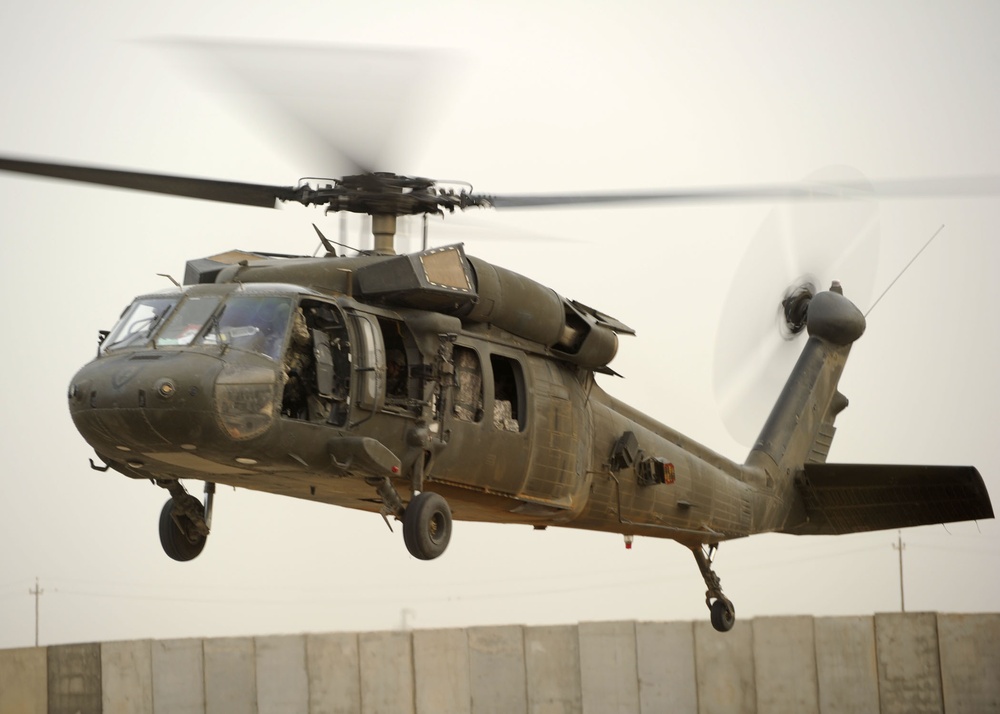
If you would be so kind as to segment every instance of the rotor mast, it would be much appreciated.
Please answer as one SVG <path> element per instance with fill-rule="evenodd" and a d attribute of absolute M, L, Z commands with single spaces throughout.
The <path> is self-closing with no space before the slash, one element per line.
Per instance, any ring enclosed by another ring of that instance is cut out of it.
<path fill-rule="evenodd" d="M 366 214 L 370 216 L 375 255 L 396 255 L 394 243 L 399 216 L 449 212 L 474 206 L 488 205 L 484 198 L 439 187 L 432 179 L 404 176 L 386 172 L 374 172 L 334 179 L 322 179 L 326 184 L 316 188 L 300 184 L 290 199 L 308 205 L 325 205 L 328 211 Z"/>
<path fill-rule="evenodd" d="M 375 255 L 396 255 L 394 243 L 398 217 L 412 215 L 441 214 L 471 207 L 490 205 L 486 199 L 466 192 L 441 187 L 431 179 L 406 176 L 385 172 L 372 172 L 332 180 L 321 188 L 313 189 L 302 187 L 293 199 L 308 205 L 325 204 L 328 211 L 343 211 L 368 214 L 372 220 L 371 228 Z"/>
<path fill-rule="evenodd" d="M 374 253 L 377 255 L 395 255 L 394 241 L 397 225 L 397 216 L 393 214 L 374 214 L 370 214 L 372 221 L 371 225 L 374 242 Z"/>

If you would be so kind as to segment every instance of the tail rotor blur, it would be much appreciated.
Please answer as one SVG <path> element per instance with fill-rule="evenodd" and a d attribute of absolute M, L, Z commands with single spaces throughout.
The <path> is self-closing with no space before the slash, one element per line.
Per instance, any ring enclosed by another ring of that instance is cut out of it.
<path fill-rule="evenodd" d="M 811 297 L 838 280 L 854 304 L 865 305 L 870 301 L 875 283 L 879 246 L 879 209 L 873 193 L 860 191 L 855 200 L 792 202 L 775 207 L 759 228 L 739 266 L 723 308 L 714 351 L 713 386 L 720 414 L 731 436 L 743 445 L 752 445 L 806 341 L 803 329 Z M 865 177 L 849 167 L 828 167 L 807 177 L 804 183 L 867 185 Z"/>

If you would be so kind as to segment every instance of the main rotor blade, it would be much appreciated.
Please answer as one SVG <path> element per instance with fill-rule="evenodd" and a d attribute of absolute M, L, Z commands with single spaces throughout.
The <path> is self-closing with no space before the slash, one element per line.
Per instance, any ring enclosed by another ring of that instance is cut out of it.
<path fill-rule="evenodd" d="M 891 180 L 868 184 L 860 182 L 775 184 L 752 187 L 712 187 L 697 189 L 601 193 L 510 195 L 486 196 L 486 200 L 493 208 L 537 208 L 640 203 L 685 203 L 790 200 L 814 200 L 903 197 L 982 196 L 1000 194 L 1000 176 L 986 175 L 940 178 Z"/>
<path fill-rule="evenodd" d="M 0 170 L 22 173 L 107 186 L 228 203 L 274 208 L 277 200 L 292 200 L 296 190 L 292 187 L 285 187 L 225 181 L 201 178 L 110 169 L 89 166 L 50 163 L 0 156 Z"/>
<path fill-rule="evenodd" d="M 441 96 L 455 80 L 459 58 L 439 50 L 337 45 L 198 40 L 185 39 L 157 43 L 180 52 L 195 63 L 194 73 L 198 80 L 211 83 L 217 95 L 244 105 L 244 115 L 262 123 L 269 141 L 280 146 L 299 146 L 308 162 L 317 162 L 306 170 L 323 176 L 370 173 L 397 169 L 421 146 L 441 111 Z"/>

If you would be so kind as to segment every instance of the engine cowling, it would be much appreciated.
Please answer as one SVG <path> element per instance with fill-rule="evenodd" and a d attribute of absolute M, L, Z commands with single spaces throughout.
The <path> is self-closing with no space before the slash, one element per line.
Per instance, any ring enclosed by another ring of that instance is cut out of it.
<path fill-rule="evenodd" d="M 630 328 L 588 307 L 560 296 L 555 291 L 517 273 L 470 256 L 469 260 L 473 269 L 478 296 L 477 302 L 467 314 L 463 316 L 464 320 L 492 324 L 514 335 L 542 344 L 568 361 L 592 369 L 598 369 L 610 363 L 616 354 L 618 345 L 617 333 L 635 334 Z"/>

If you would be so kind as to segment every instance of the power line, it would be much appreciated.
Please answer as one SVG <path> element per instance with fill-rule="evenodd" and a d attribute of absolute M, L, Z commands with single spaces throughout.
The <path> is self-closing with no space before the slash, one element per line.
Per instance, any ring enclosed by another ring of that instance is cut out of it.
<path fill-rule="evenodd" d="M 897 543 L 891 545 L 897 550 L 899 555 L 899 574 L 900 586 L 901 612 L 905 613 L 905 599 L 904 590 L 903 567 L 903 551 L 906 545 L 902 542 L 901 535 L 901 530 L 898 530 Z"/>
<path fill-rule="evenodd" d="M 39 647 L 39 613 L 40 597 L 45 591 L 39 587 L 39 581 L 36 575 L 34 589 L 29 589 L 29 594 L 34 595 L 35 599 L 35 647 Z"/>

